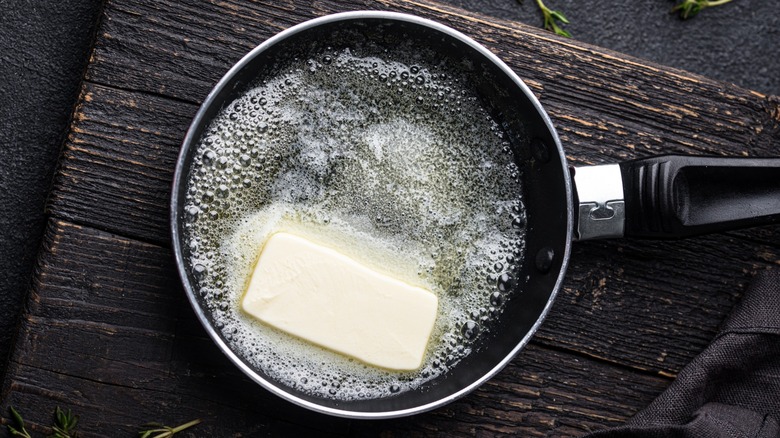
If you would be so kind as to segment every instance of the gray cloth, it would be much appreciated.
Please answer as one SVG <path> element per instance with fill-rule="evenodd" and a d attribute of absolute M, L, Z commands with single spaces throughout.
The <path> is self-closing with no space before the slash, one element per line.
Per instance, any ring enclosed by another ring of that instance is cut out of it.
<path fill-rule="evenodd" d="M 761 272 L 722 326 L 721 330 L 709 346 L 680 372 L 676 380 L 660 396 L 623 426 L 589 434 L 589 438 L 636 437 L 660 438 L 675 437 L 780 437 L 780 270 Z"/>

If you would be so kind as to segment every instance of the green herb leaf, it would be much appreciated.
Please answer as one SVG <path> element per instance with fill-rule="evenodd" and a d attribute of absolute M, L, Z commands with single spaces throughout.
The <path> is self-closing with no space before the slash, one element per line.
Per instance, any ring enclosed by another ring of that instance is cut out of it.
<path fill-rule="evenodd" d="M 674 6 L 671 13 L 678 13 L 680 17 L 685 20 L 686 19 L 692 18 L 704 9 L 709 7 L 718 6 L 729 2 L 732 0 L 683 0 Z"/>
<path fill-rule="evenodd" d="M 76 429 L 78 421 L 78 416 L 73 415 L 70 409 L 66 412 L 57 407 L 55 408 L 55 424 L 53 427 L 54 432 L 52 436 L 56 438 L 76 438 Z"/>
<path fill-rule="evenodd" d="M 553 25 L 553 31 L 557 34 L 564 37 L 571 38 L 572 37 L 570 33 L 567 30 L 563 29 L 556 25 Z"/>
<path fill-rule="evenodd" d="M 565 24 L 569 24 L 569 20 L 564 16 L 562 12 L 557 11 L 553 10 L 554 11 L 550 11 L 550 14 L 554 19 L 559 21 Z"/>
<path fill-rule="evenodd" d="M 24 426 L 24 421 L 22 417 L 13 407 L 14 406 L 9 406 L 9 410 L 11 414 L 13 420 L 17 427 L 10 426 L 12 425 L 7 425 L 7 429 L 12 436 L 16 436 L 26 438 L 31 438 L 30 434 L 26 430 Z"/>
<path fill-rule="evenodd" d="M 565 24 L 569 24 L 569 21 L 562 12 L 550 9 L 544 4 L 542 0 L 535 0 L 542 12 L 544 17 L 544 28 L 548 30 L 552 31 L 558 35 L 571 38 L 571 34 L 567 31 L 561 28 L 558 24 L 558 22 Z"/>
<path fill-rule="evenodd" d="M 142 427 L 151 427 L 150 429 L 139 431 L 139 438 L 168 438 L 172 437 L 177 433 L 201 423 L 201 419 L 196 419 L 175 427 L 164 426 L 157 423 L 147 423 Z"/>
<path fill-rule="evenodd" d="M 562 12 L 550 9 L 544 4 L 542 0 L 535 0 L 536 3 L 543 15 L 544 23 L 544 28 L 557 34 L 558 35 L 571 38 L 571 33 L 560 27 L 558 23 L 569 24 L 569 21 Z M 521 4 L 523 0 L 516 0 Z"/>

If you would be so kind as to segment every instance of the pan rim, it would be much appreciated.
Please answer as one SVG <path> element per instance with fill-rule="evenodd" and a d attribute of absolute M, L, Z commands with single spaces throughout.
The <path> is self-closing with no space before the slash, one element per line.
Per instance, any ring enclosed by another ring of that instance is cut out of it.
<path fill-rule="evenodd" d="M 557 133 L 549 116 L 528 86 L 499 58 L 489 50 L 468 36 L 450 27 L 435 21 L 403 13 L 383 11 L 350 11 L 323 16 L 300 23 L 277 34 L 254 48 L 228 70 L 209 93 L 200 107 L 187 130 L 176 164 L 172 186 L 170 213 L 172 244 L 178 273 L 188 299 L 201 324 L 218 347 L 245 375 L 265 389 L 287 401 L 316 412 L 339 417 L 357 419 L 388 419 L 408 416 L 429 411 L 452 402 L 471 392 L 494 376 L 510 362 L 526 346 L 546 317 L 561 287 L 569 261 L 574 228 L 572 184 L 565 155 Z M 558 276 L 544 308 L 526 334 L 504 358 L 482 376 L 456 392 L 429 403 L 405 409 L 369 412 L 334 408 L 315 403 L 288 392 L 263 377 L 245 363 L 222 339 L 197 301 L 195 291 L 188 278 L 182 247 L 182 234 L 179 207 L 181 202 L 180 189 L 186 182 L 188 167 L 184 165 L 195 146 L 197 127 L 202 125 L 207 112 L 215 103 L 218 96 L 253 59 L 273 46 L 295 34 L 329 23 L 361 19 L 381 19 L 405 22 L 427 27 L 460 41 L 489 60 L 520 89 L 541 117 L 552 138 L 562 166 L 566 199 L 566 238 Z"/>

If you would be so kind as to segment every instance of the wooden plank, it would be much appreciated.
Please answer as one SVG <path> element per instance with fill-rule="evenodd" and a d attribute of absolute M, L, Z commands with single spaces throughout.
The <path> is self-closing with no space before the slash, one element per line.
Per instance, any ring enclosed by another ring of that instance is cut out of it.
<path fill-rule="evenodd" d="M 648 373 L 674 374 L 707 344 L 755 271 L 780 264 L 778 227 L 722 234 L 679 242 L 610 241 L 576 243 L 566 287 L 533 345 L 496 378 L 473 395 L 437 412 L 393 422 L 349 422 L 313 415 L 279 402 L 263 391 L 245 391 L 251 384 L 235 370 L 203 335 L 182 297 L 169 261 L 167 209 L 170 182 L 179 145 L 198 103 L 228 67 L 266 37 L 308 18 L 347 9 L 387 9 L 411 12 L 447 23 L 490 47 L 529 83 L 553 117 L 572 163 L 596 163 L 666 152 L 736 155 L 778 155 L 780 142 L 778 99 L 552 36 L 540 30 L 427 2 L 396 1 L 298 2 L 216 2 L 131 0 L 108 3 L 82 97 L 64 151 L 48 210 L 54 217 L 89 226 L 85 229 L 56 220 L 50 230 L 48 251 L 43 253 L 36 286 L 5 387 L 4 402 L 28 408 L 35 424 L 47 424 L 54 405 L 72 403 L 91 417 L 84 424 L 99 435 L 131 434 L 138 423 L 153 419 L 173 423 L 204 415 L 209 421 L 197 435 L 267 434 L 433 434 L 464 435 L 505 433 L 574 435 L 591 428 L 617 424 L 648 402 L 668 383 Z M 114 408 L 113 401 L 128 406 L 129 413 Z"/>
<path fill-rule="evenodd" d="M 755 272 L 777 266 L 780 262 L 780 235 L 773 226 L 757 232 L 764 240 L 742 238 L 750 232 L 722 234 L 670 242 L 628 240 L 576 242 L 567 279 L 549 317 L 535 337 L 536 341 L 656 373 L 674 375 L 708 344 L 715 335 L 720 324 L 747 287 Z"/>
<path fill-rule="evenodd" d="M 207 436 L 225 436 L 223 428 L 245 433 L 271 428 L 275 422 L 304 421 L 310 431 L 344 434 L 347 421 L 314 414 L 287 404 L 257 386 L 235 368 L 210 340 L 198 323 L 179 285 L 169 249 L 58 221 L 52 221 L 46 233 L 33 287 L 4 386 L 4 402 L 28 410 L 27 418 L 36 425 L 48 424 L 55 405 L 66 405 L 77 412 L 90 413 L 89 417 L 82 417 L 82 428 L 97 436 L 131 435 L 141 425 L 149 421 L 183 422 L 199 417 L 219 419 L 199 431 Z"/>
<path fill-rule="evenodd" d="M 87 72 L 87 79 L 93 82 L 169 96 L 193 103 L 200 103 L 220 77 L 237 61 L 253 48 L 280 31 L 313 17 L 341 11 L 382 8 L 381 4 L 369 1 L 327 2 L 265 1 L 261 2 L 229 1 L 224 2 L 188 0 L 183 1 L 165 0 L 161 2 L 142 1 L 138 2 L 107 2 L 104 23 L 96 41 L 93 57 Z"/>
<path fill-rule="evenodd" d="M 145 240 L 163 243 L 169 240 L 168 209 L 170 201 L 170 191 L 176 159 L 184 134 L 198 107 L 145 93 L 129 92 L 87 83 L 84 87 L 62 155 L 48 207 L 50 213 L 77 223 L 83 223 Z"/>
<path fill-rule="evenodd" d="M 537 338 L 552 346 L 570 349 L 644 370 L 674 374 L 710 341 L 719 323 L 740 295 L 753 272 L 777 264 L 780 241 L 772 226 L 762 229 L 690 239 L 682 242 L 654 242 L 632 241 L 581 242 L 576 244 L 567 282 L 550 318 Z M 50 212 L 55 216 L 149 241 L 167 244 L 169 188 L 180 139 L 195 108 L 189 104 L 145 93 L 131 92 L 86 83 L 82 102 L 65 150 L 50 203 Z"/>
<path fill-rule="evenodd" d="M 205 421 L 192 436 L 238 436 L 310 434 L 403 436 L 438 432 L 456 436 L 473 435 L 477 427 L 485 433 L 513 433 L 525 436 L 572 435 L 620 423 L 654 398 L 670 381 L 539 346 L 531 346 L 499 375 L 470 396 L 437 411 L 401 420 L 377 422 L 357 422 L 315 414 L 285 403 L 245 378 L 204 334 L 178 285 L 168 249 L 65 222 L 51 221 L 39 263 L 33 291 L 4 387 L 3 406 L 14 405 L 23 411 L 33 430 L 43 430 L 57 404 L 79 413 L 83 436 L 130 436 L 143 423 L 152 420 L 178 424 L 199 417 Z"/>
<path fill-rule="evenodd" d="M 778 117 L 778 100 L 689 73 L 664 67 L 575 41 L 555 37 L 542 30 L 491 17 L 486 17 L 429 1 L 385 0 L 378 2 L 355 0 L 344 2 L 327 1 L 297 5 L 295 1 L 255 3 L 235 2 L 154 2 L 139 0 L 134 2 L 109 2 L 87 78 L 92 81 L 128 89 L 145 91 L 199 103 L 228 67 L 253 47 L 284 28 L 323 14 L 360 9 L 387 9 L 413 13 L 448 24 L 474 38 L 495 52 L 533 88 L 553 116 L 573 159 L 578 162 L 599 162 L 657 152 L 769 155 L 777 153 Z"/>
<path fill-rule="evenodd" d="M 625 369 L 582 358 L 560 351 L 530 345 L 508 367 L 474 393 L 448 407 L 425 415 L 422 422 L 417 417 L 376 422 L 357 422 L 351 426 L 357 436 L 376 434 L 384 436 L 426 436 L 430 435 L 485 436 L 507 435 L 518 436 L 580 436 L 586 432 L 622 424 L 626 418 L 645 406 L 639 401 L 646 398 L 648 403 L 664 386 L 664 380 L 650 375 L 630 373 Z"/>
<path fill-rule="evenodd" d="M 660 153 L 772 156 L 779 154 L 777 138 L 780 134 L 780 99 L 776 96 L 767 96 L 680 70 L 663 66 L 598 47 L 556 36 L 544 31 L 518 23 L 485 16 L 426 0 L 413 1 L 381 0 L 390 7 L 439 21 L 462 31 L 490 49 L 509 65 L 535 92 L 543 105 L 551 115 L 569 156 L 576 163 L 597 163 Z"/>
<path fill-rule="evenodd" d="M 123 93 L 88 84 L 65 150 L 62 171 L 55 186 L 51 211 L 66 218 L 157 242 L 167 241 L 163 216 L 173 159 L 195 108 L 179 101 L 156 98 L 153 93 L 198 103 L 223 72 L 246 51 L 281 28 L 315 15 L 349 8 L 349 4 L 317 3 L 317 9 L 297 8 L 290 15 L 271 5 L 222 3 L 190 6 L 185 2 L 163 3 L 140 0 L 133 2 L 109 2 L 88 77 L 92 81 L 146 93 Z M 427 3 L 398 2 L 390 8 L 417 12 L 444 21 L 472 35 L 502 56 L 536 91 L 552 115 L 573 163 L 594 163 L 664 152 L 740 155 L 777 155 L 780 135 L 777 98 L 766 98 L 751 92 L 681 72 L 655 66 L 575 42 L 563 42 L 543 32 L 512 23 L 486 19 Z M 161 157 L 154 169 L 146 160 L 149 154 Z"/>

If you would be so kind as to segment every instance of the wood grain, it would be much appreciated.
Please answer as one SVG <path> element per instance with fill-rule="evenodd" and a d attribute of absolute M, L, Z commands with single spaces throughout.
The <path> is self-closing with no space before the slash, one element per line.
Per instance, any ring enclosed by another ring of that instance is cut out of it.
<path fill-rule="evenodd" d="M 536 341 L 655 373 L 674 375 L 713 339 L 721 322 L 741 296 L 755 272 L 777 266 L 780 261 L 780 241 L 776 233 L 760 241 L 724 234 L 695 238 L 674 242 L 632 241 L 628 240 L 579 242 L 574 247 L 571 265 L 563 288 L 550 315 L 536 336 Z M 766 227 L 769 234 L 778 227 Z"/>
<path fill-rule="evenodd" d="M 685 72 L 664 67 L 575 41 L 556 37 L 542 30 L 494 18 L 488 18 L 431 2 L 391 0 L 331 2 L 325 1 L 306 7 L 297 7 L 296 3 L 190 2 L 108 2 L 104 24 L 87 76 L 89 80 L 118 87 L 164 95 L 198 104 L 229 66 L 261 42 L 287 27 L 324 14 L 359 9 L 387 9 L 408 12 L 445 23 L 465 33 L 492 50 L 532 87 L 551 114 L 574 161 L 594 163 L 660 152 L 767 155 L 776 154 L 780 115 L 777 99 Z"/>
<path fill-rule="evenodd" d="M 141 239 L 161 243 L 169 240 L 168 208 L 174 169 L 182 139 L 196 110 L 196 106 L 145 93 L 132 92 L 85 83 L 55 178 L 54 189 L 50 195 L 48 211 L 52 214 L 76 223 L 82 223 Z"/>
<path fill-rule="evenodd" d="M 620 423 L 655 397 L 669 381 L 544 347 L 532 346 L 489 383 L 464 399 L 437 411 L 402 420 L 375 422 L 350 421 L 316 414 L 287 404 L 248 380 L 221 353 L 198 324 L 177 283 L 169 249 L 54 220 L 47 232 L 31 298 L 4 389 L 4 404 L 20 407 L 34 430 L 42 430 L 56 405 L 67 406 L 81 415 L 82 436 L 129 436 L 143 423 L 153 420 L 179 424 L 194 418 L 205 419 L 192 436 L 254 436 L 274 432 L 314 434 L 403 436 L 444 432 L 452 436 L 472 436 L 477 429 L 487 433 L 510 433 L 536 437 L 551 433 L 569 435 Z"/>
<path fill-rule="evenodd" d="M 599 163 L 663 153 L 780 156 L 780 100 L 549 34 L 544 31 L 426 1 L 380 0 L 250 2 L 240 1 L 108 0 L 81 96 L 63 152 L 48 207 L 52 219 L 40 257 L 33 289 L 4 386 L 2 404 L 21 407 L 35 430 L 43 431 L 56 404 L 81 412 L 84 436 L 130 436 L 149 419 L 177 424 L 199 416 L 207 420 L 190 436 L 332 435 L 337 436 L 478 435 L 569 436 L 622 422 L 658 394 L 676 373 L 707 344 L 756 271 L 780 265 L 780 234 L 775 226 L 671 242 L 626 240 L 576 243 L 567 279 L 553 310 L 532 344 L 498 376 L 469 396 L 435 412 L 400 420 L 364 422 L 322 417 L 283 402 L 243 377 L 204 335 L 182 293 L 172 263 L 169 246 L 168 203 L 174 165 L 183 136 L 200 102 L 226 70 L 250 49 L 281 30 L 315 16 L 347 10 L 376 9 L 409 12 L 451 25 L 492 49 L 530 85 L 552 117 L 572 164 Z"/>
<path fill-rule="evenodd" d="M 564 348 L 645 371 L 674 374 L 709 343 L 719 324 L 739 297 L 754 272 L 776 265 L 780 257 L 780 240 L 774 226 L 761 229 L 702 237 L 679 242 L 620 241 L 580 242 L 575 245 L 567 280 L 561 295 L 536 340 L 557 348 Z M 54 216 L 167 246 L 169 230 L 168 217 L 170 182 L 181 136 L 196 108 L 189 104 L 148 94 L 86 84 L 84 96 L 61 162 L 55 189 L 50 198 L 50 211 Z"/>
<path fill-rule="evenodd" d="M 777 99 L 679 71 L 664 68 L 573 41 L 559 39 L 543 31 L 495 19 L 487 19 L 431 3 L 318 2 L 315 7 L 297 8 L 292 4 L 172 2 L 109 2 L 87 79 L 92 82 L 131 91 L 127 96 L 108 96 L 90 106 L 86 100 L 95 95 L 94 85 L 87 84 L 81 109 L 66 149 L 63 171 L 55 186 L 53 210 L 73 219 L 129 235 L 157 241 L 167 240 L 159 216 L 149 218 L 147 209 L 160 212 L 172 168 L 150 169 L 138 179 L 131 164 L 143 156 L 127 157 L 116 176 L 85 174 L 78 164 L 81 156 L 101 153 L 89 136 L 105 135 L 106 123 L 111 123 L 109 137 L 101 139 L 104 143 L 139 142 L 143 152 L 166 153 L 166 164 L 175 158 L 175 148 L 182 140 L 188 120 L 196 109 L 183 103 L 198 104 L 225 71 L 248 50 L 285 27 L 318 15 L 342 10 L 379 7 L 413 12 L 445 22 L 468 34 L 499 54 L 535 91 L 552 116 L 572 163 L 599 163 L 660 153 L 696 153 L 761 156 L 777 155 L 780 139 L 780 112 Z M 105 203 L 128 215 L 109 215 L 93 206 Z M 109 159 L 105 171 L 110 174 L 115 160 Z M 124 153 L 120 150 L 104 149 L 103 153 Z"/>

